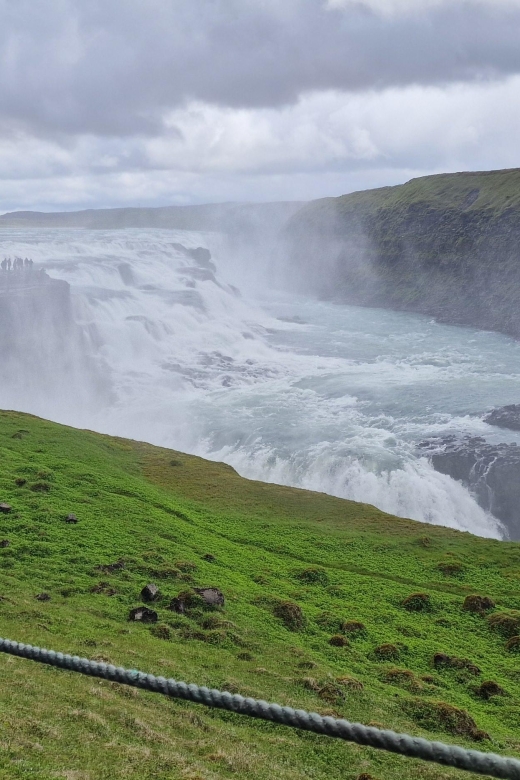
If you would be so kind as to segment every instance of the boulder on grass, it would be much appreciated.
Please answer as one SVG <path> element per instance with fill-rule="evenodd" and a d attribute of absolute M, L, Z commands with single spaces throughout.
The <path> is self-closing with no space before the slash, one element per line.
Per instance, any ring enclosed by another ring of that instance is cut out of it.
<path fill-rule="evenodd" d="M 65 522 L 71 524 L 75 524 L 79 521 L 78 520 L 77 516 L 73 513 L 69 513 L 65 519 Z"/>
<path fill-rule="evenodd" d="M 142 606 L 143 607 L 137 607 L 131 610 L 129 614 L 129 620 L 132 621 L 146 623 L 157 623 L 158 616 L 156 612 L 146 607 Z"/>
<path fill-rule="evenodd" d="M 218 588 L 212 587 L 210 588 L 194 588 L 195 592 L 199 595 L 208 606 L 216 606 L 223 607 L 225 603 L 225 599 L 223 594 Z"/>
<path fill-rule="evenodd" d="M 158 586 L 153 583 L 150 583 L 143 588 L 141 592 L 141 596 L 145 601 L 150 602 L 156 600 L 159 596 L 159 590 Z"/>
<path fill-rule="evenodd" d="M 4 502 L 0 502 L 0 513 L 7 514 L 11 512 L 12 510 L 12 506 Z"/>

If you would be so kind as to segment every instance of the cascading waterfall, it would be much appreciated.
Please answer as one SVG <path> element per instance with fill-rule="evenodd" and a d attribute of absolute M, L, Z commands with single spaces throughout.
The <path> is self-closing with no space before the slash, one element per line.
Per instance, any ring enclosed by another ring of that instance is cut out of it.
<path fill-rule="evenodd" d="M 0 254 L 30 256 L 53 277 L 70 283 L 74 315 L 83 339 L 69 346 L 77 356 L 63 367 L 55 354 L 55 383 L 63 389 L 69 371 L 90 396 L 70 391 L 66 404 L 56 404 L 56 388 L 30 383 L 31 390 L 16 397 L 0 366 L 0 406 L 39 414 L 61 422 L 142 440 L 230 463 L 244 476 L 312 489 L 372 504 L 398 515 L 500 538 L 500 523 L 483 510 L 463 486 L 433 469 L 427 460 L 416 455 L 420 439 L 453 431 L 490 436 L 494 434 L 478 414 L 490 407 L 518 400 L 520 386 L 519 345 L 505 336 L 436 324 L 419 315 L 335 305 L 268 289 L 257 272 L 243 294 L 234 286 L 248 277 L 217 234 L 137 229 L 109 231 L 35 229 L 22 231 L 4 229 L 0 236 Z M 215 266 L 202 255 L 181 248 L 209 247 Z M 91 382 L 93 371 L 104 381 Z"/>

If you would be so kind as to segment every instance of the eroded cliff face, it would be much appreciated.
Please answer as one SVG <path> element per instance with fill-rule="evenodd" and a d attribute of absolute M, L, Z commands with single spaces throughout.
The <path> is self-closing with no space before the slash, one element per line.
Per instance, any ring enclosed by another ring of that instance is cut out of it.
<path fill-rule="evenodd" d="M 103 381 L 89 354 L 89 347 L 82 332 L 75 322 L 68 282 L 51 279 L 43 270 L 0 271 L 0 407 L 17 409 L 28 408 L 38 413 L 40 400 L 42 409 L 54 409 L 57 419 L 70 406 L 92 406 L 101 392 L 106 392 Z"/>
<path fill-rule="evenodd" d="M 292 273 L 298 276 L 300 289 L 337 301 L 426 313 L 442 321 L 499 331 L 520 337 L 520 170 L 509 171 L 424 177 L 402 185 L 316 201 L 301 209 L 287 224 L 284 233 Z"/>

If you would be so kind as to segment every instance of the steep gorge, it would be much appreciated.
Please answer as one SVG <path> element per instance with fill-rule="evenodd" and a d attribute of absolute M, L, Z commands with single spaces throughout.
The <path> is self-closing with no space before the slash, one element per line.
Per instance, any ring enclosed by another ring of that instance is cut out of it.
<path fill-rule="evenodd" d="M 405 184 L 314 201 L 299 210 L 288 222 L 283 233 L 287 245 L 292 278 L 297 277 L 301 291 L 313 291 L 323 298 L 340 302 L 424 313 L 445 322 L 499 331 L 516 337 L 520 337 L 520 168 L 502 171 L 444 174 L 414 179 Z"/>

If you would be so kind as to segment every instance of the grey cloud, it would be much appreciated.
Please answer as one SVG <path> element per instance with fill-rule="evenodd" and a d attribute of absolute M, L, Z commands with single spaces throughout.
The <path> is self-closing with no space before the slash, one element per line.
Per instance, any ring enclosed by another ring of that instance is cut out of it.
<path fill-rule="evenodd" d="M 280 0 L 279 4 L 259 0 L 77 0 L 0 0 L 0 108 L 3 126 L 21 127 L 38 134 L 152 135 L 161 133 L 163 113 L 192 99 L 233 107 L 276 107 L 296 101 L 302 93 L 313 90 L 336 89 L 352 91 L 418 84 L 439 84 L 499 77 L 520 71 L 520 8 L 457 0 L 419 12 L 382 17 L 362 3 L 327 10 L 324 0 Z"/>

